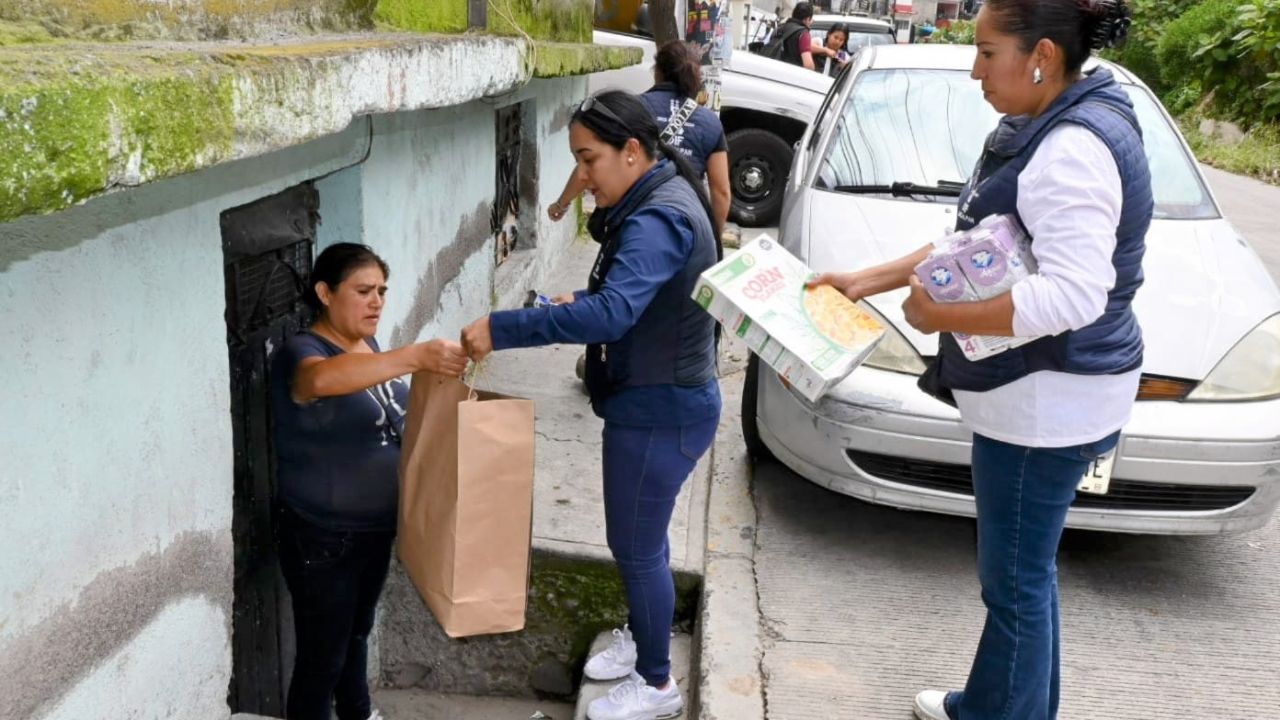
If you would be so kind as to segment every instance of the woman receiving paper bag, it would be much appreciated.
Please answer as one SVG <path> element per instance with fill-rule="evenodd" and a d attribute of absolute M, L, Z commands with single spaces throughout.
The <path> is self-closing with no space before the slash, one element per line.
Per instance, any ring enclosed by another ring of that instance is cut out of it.
<path fill-rule="evenodd" d="M 397 476 L 403 420 L 409 392 L 400 377 L 421 370 L 459 376 L 467 365 L 461 346 L 448 340 L 433 340 L 383 352 L 375 338 L 384 303 L 388 273 L 387 264 L 365 245 L 338 243 L 326 248 L 316 260 L 307 299 L 319 313 L 311 327 L 288 339 L 272 356 L 272 413 L 277 461 L 280 561 L 292 600 L 297 652 L 286 704 L 289 720 L 329 720 L 335 707 L 340 720 L 364 720 L 380 717 L 371 708 L 367 679 L 367 639 L 388 567 L 396 526 Z"/>

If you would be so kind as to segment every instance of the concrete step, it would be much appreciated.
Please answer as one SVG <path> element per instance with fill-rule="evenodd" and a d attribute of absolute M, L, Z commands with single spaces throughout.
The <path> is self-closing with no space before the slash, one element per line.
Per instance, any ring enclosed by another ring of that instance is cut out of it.
<path fill-rule="evenodd" d="M 685 718 L 691 718 L 690 711 L 692 699 L 690 694 L 691 682 L 691 635 L 678 633 L 671 640 L 672 676 L 675 678 L 685 704 Z M 620 681 L 604 682 L 589 681 L 584 677 L 579 691 L 574 720 L 587 720 L 587 708 L 593 700 L 604 696 Z M 593 643 L 588 657 L 593 656 L 607 648 L 613 640 L 612 630 L 600 634 Z"/>
<path fill-rule="evenodd" d="M 571 720 L 574 709 L 570 704 L 524 698 L 503 698 L 442 694 L 416 689 L 384 689 L 373 692 L 374 704 L 386 720 Z M 248 714 L 235 714 L 230 720 L 278 720 L 270 717 Z"/>
<path fill-rule="evenodd" d="M 570 720 L 574 708 L 570 704 L 526 698 L 500 698 L 442 694 L 418 689 L 385 689 L 374 692 L 374 702 L 386 720 L 529 720 L 534 717 L 540 720 Z"/>

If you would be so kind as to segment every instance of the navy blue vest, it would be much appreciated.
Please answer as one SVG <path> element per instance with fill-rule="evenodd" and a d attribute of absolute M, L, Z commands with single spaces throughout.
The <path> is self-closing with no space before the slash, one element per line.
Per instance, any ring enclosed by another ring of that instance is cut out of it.
<path fill-rule="evenodd" d="M 1112 261 L 1117 277 L 1102 316 L 1088 327 L 1037 340 L 978 362 L 967 361 L 951 333 L 940 335 L 937 365 L 922 380 L 922 387 L 946 390 L 989 391 L 1035 372 L 1048 370 L 1085 375 L 1121 374 L 1141 367 L 1143 359 L 1142 334 L 1131 304 L 1143 281 L 1142 260 L 1153 208 L 1150 174 L 1139 125 L 1130 100 L 1107 69 L 1099 69 L 1073 84 L 1039 117 L 1005 117 L 988 138 L 977 168 L 959 199 L 957 230 L 966 230 L 991 214 L 1017 214 L 1018 177 L 1048 132 L 1060 123 L 1075 123 L 1091 130 L 1109 147 L 1117 164 L 1124 194 Z"/>
<path fill-rule="evenodd" d="M 658 292 L 635 324 L 621 339 L 606 346 L 596 344 L 587 346 L 585 381 L 594 404 L 626 387 L 653 385 L 700 386 L 716 378 L 715 321 L 690 297 L 701 273 L 717 262 L 718 246 L 707 213 L 692 187 L 679 175 L 675 164 L 667 161 L 633 187 L 619 205 L 594 212 L 589 228 L 601 247 L 588 284 L 588 293 L 600 290 L 620 247 L 623 221 L 646 206 L 670 207 L 686 217 L 694 232 L 694 242 L 688 261 Z"/>

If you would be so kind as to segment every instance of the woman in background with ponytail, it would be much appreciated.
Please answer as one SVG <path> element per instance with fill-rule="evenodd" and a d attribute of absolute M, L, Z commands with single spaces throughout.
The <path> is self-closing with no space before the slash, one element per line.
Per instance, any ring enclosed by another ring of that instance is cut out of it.
<path fill-rule="evenodd" d="M 933 302 L 911 270 L 932 247 L 877 267 L 819 278 L 854 299 L 910 285 L 903 315 L 920 333 L 940 332 L 939 352 L 921 384 L 939 398 L 953 398 L 964 424 L 974 433 L 971 461 L 978 530 L 977 567 L 987 616 L 967 683 L 962 691 L 927 690 L 916 696 L 914 711 L 920 720 L 1052 720 L 1057 717 L 1060 691 L 1060 632 L 1056 554 L 1075 491 L 1088 467 L 1115 450 L 1136 398 L 1142 364 L 1144 339 L 1131 303 L 1143 280 L 1142 261 L 1153 208 L 1150 171 L 1138 121 L 1129 97 L 1107 69 L 1082 70 L 1092 50 L 1118 46 L 1131 23 L 1124 0 L 987 0 L 977 16 L 973 78 L 981 83 L 985 99 L 1004 117 L 989 137 L 978 165 L 959 198 L 957 230 L 967 230 L 991 215 L 1014 214 L 1029 233 L 1038 270 L 1003 295 L 983 302 L 943 304 Z M 1030 343 L 982 360 L 968 361 L 954 339 L 953 333 L 1034 338 Z M 934 639 L 935 651 L 949 652 L 942 637 Z"/>
<path fill-rule="evenodd" d="M 677 716 L 684 705 L 670 673 L 669 645 L 676 596 L 669 562 L 668 527 L 681 486 L 714 439 L 721 409 L 713 320 L 690 298 L 699 275 L 715 263 L 720 252 L 708 202 L 695 172 L 680 152 L 660 140 L 660 129 L 644 102 L 629 93 L 611 90 L 585 100 L 572 117 L 569 142 L 577 162 L 576 181 L 594 193 L 598 204 L 589 228 L 601 248 L 586 289 L 558 297 L 555 306 L 496 312 L 475 322 L 463 330 L 463 344 L 472 359 L 479 361 L 494 350 L 562 343 L 587 343 L 586 383 L 594 410 L 604 422 L 602 472 L 608 543 L 624 580 L 630 612 L 628 626 L 615 631 L 615 643 L 587 663 L 586 676 L 599 680 L 626 679 L 589 707 L 589 720 L 647 720 Z"/>
<path fill-rule="evenodd" d="M 697 51 L 687 43 L 676 40 L 663 45 L 655 56 L 654 77 L 655 85 L 639 97 L 649 109 L 660 128 L 662 139 L 682 154 L 698 178 L 706 177 L 713 211 L 714 227 L 718 235 L 727 220 L 731 201 L 727 140 L 718 115 L 696 102 L 702 86 L 701 72 Z M 584 188 L 575 172 L 569 179 L 561 195 L 547 210 L 551 220 L 559 221 Z"/>

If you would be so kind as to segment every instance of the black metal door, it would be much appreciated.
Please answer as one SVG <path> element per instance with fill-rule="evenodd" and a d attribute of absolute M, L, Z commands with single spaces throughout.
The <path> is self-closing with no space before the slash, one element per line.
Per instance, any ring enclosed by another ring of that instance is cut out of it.
<path fill-rule="evenodd" d="M 232 711 L 283 717 L 285 693 L 293 658 L 292 615 L 279 566 L 274 538 L 275 520 L 273 509 L 275 478 L 270 416 L 271 357 L 275 349 L 310 320 L 303 298 L 304 282 L 311 270 L 315 231 L 318 221 L 318 195 L 312 183 L 305 183 L 278 194 L 221 214 L 223 247 L 235 470 L 233 513 L 234 558 L 233 671 L 228 700 Z"/>

